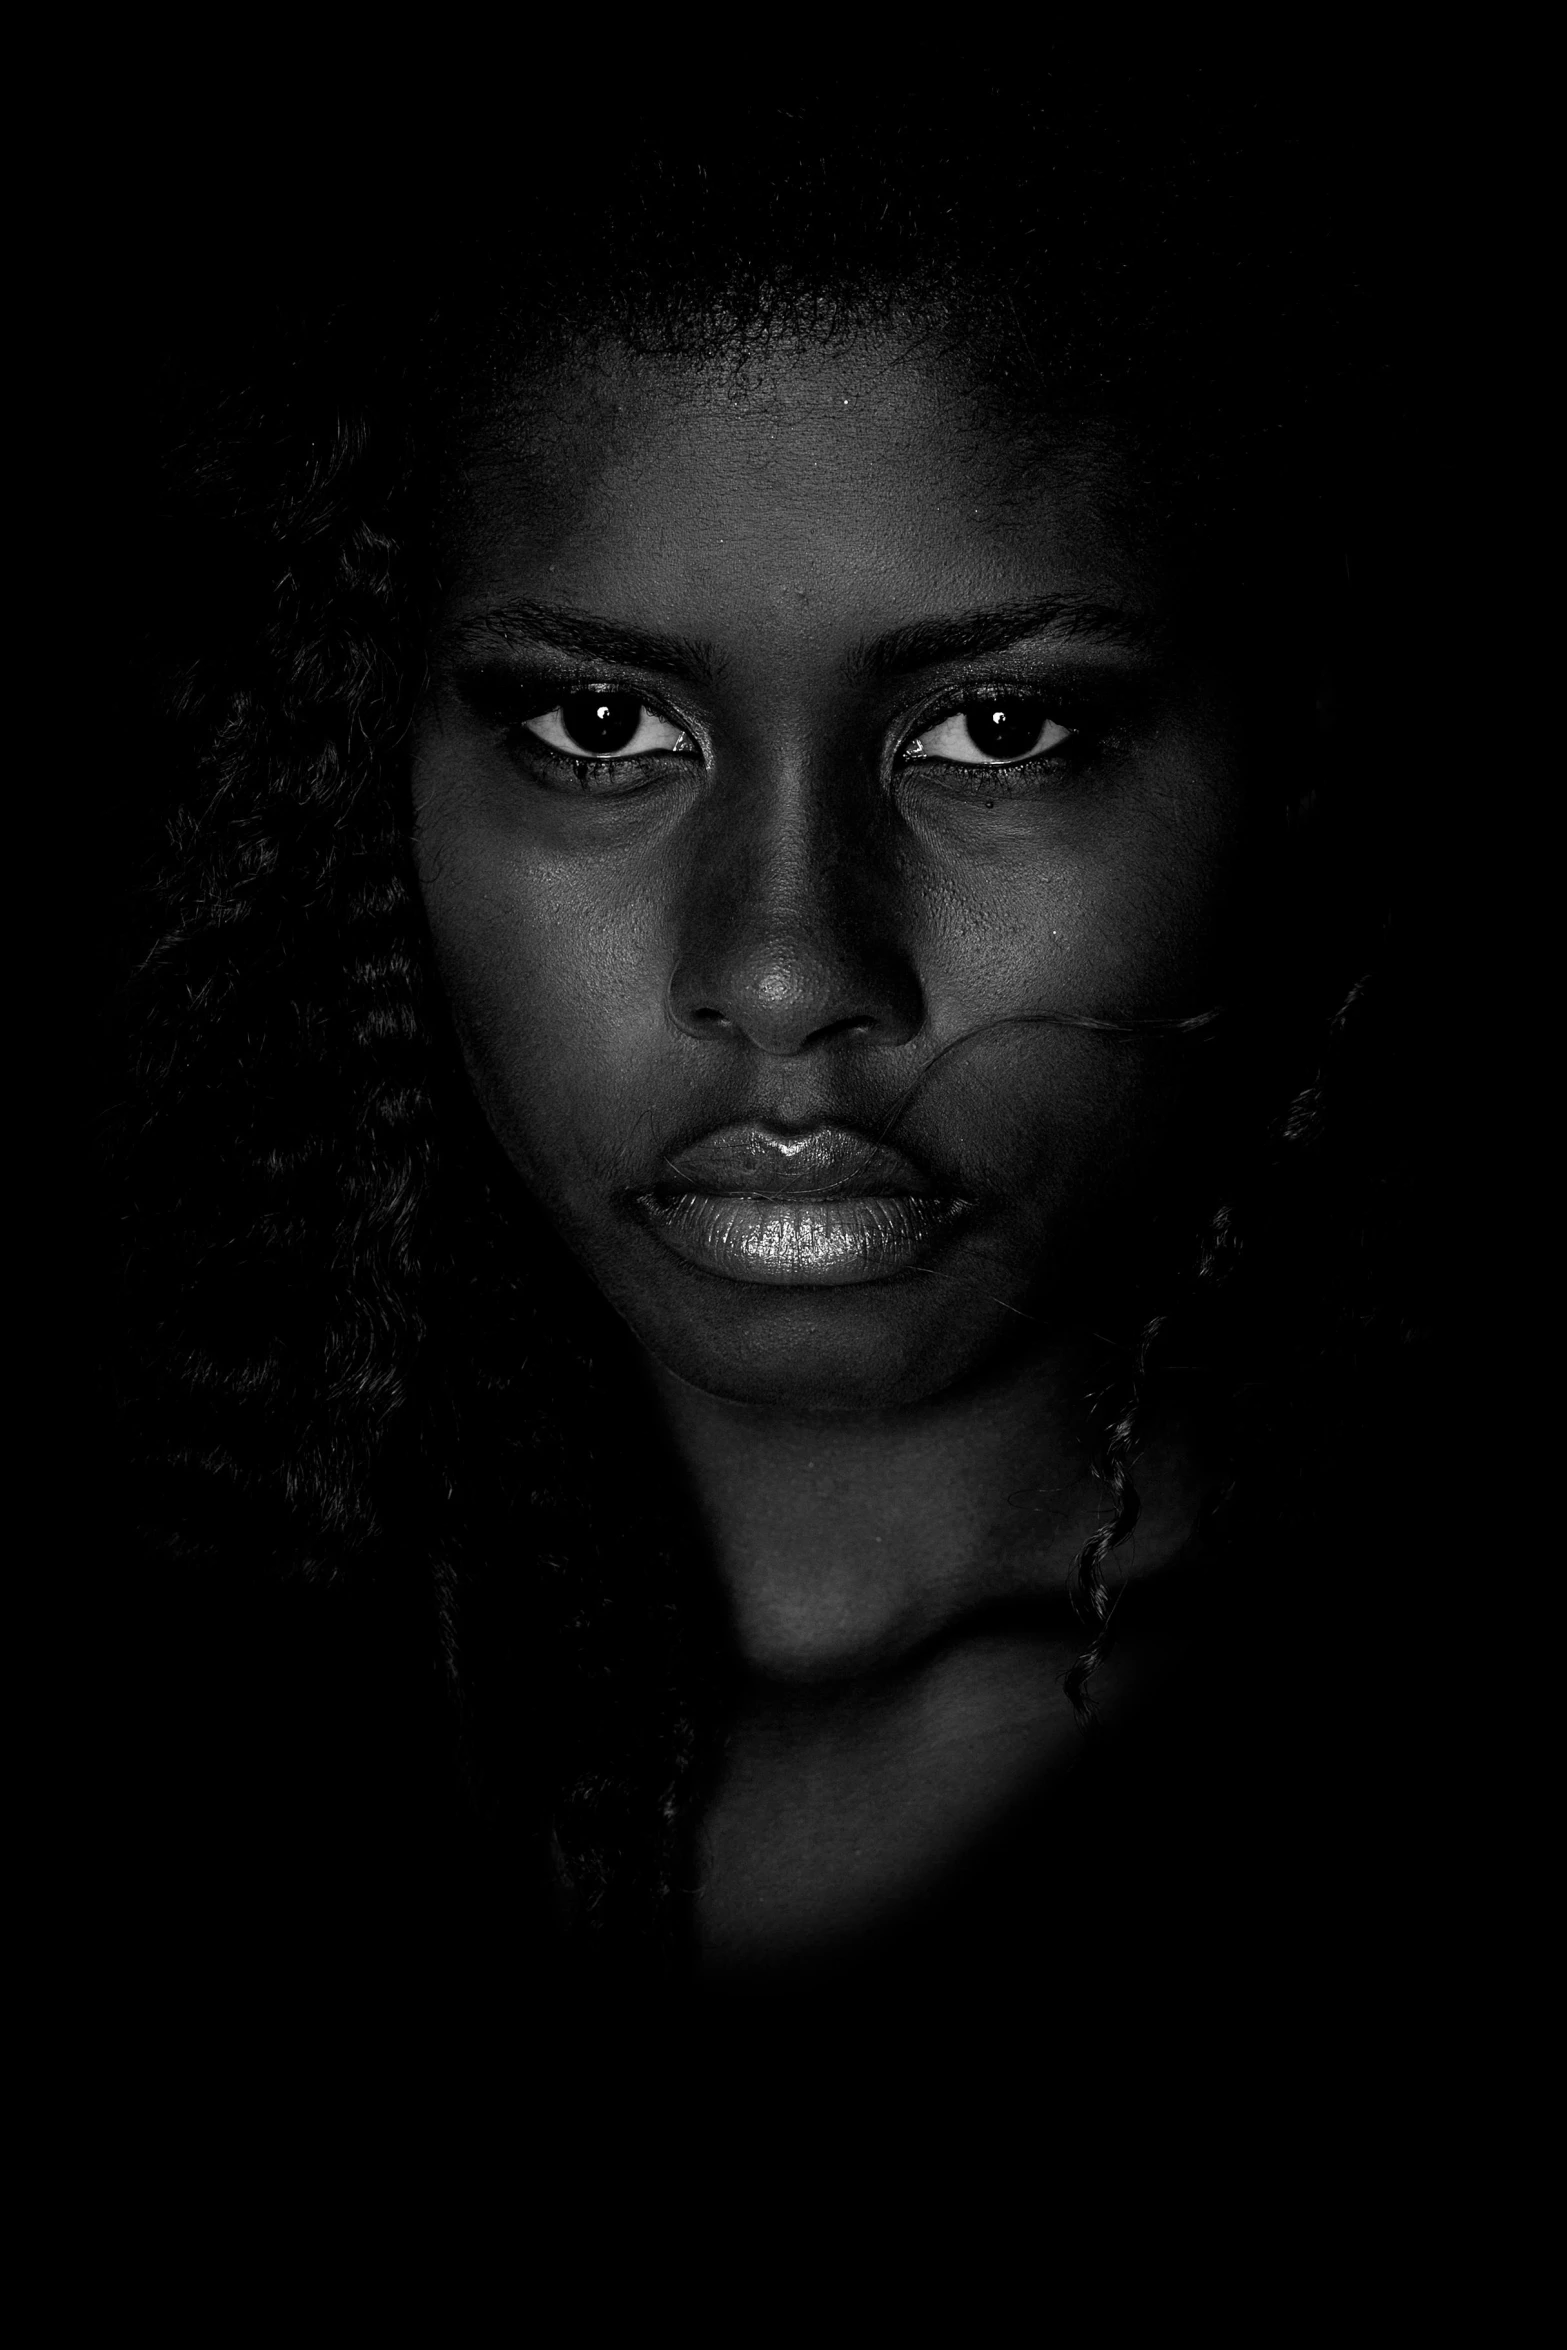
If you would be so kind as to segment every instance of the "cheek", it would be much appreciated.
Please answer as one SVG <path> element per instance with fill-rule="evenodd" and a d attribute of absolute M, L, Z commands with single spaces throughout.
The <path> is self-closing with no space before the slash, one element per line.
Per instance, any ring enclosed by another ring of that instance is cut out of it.
<path fill-rule="evenodd" d="M 931 873 L 918 893 L 921 969 L 933 1020 L 944 1031 L 974 1019 L 1045 1011 L 1107 1019 L 1181 1017 L 1203 1008 L 1222 982 L 1228 907 L 1234 895 L 1234 856 L 1225 825 L 1199 810 L 1184 820 L 1101 829 L 1082 839 L 1060 838 L 1042 849 L 1037 841 L 994 838 L 978 853 Z"/>
<path fill-rule="evenodd" d="M 1243 884 L 1245 801 L 1239 770 L 1227 757 L 1202 755 L 1199 746 L 1183 746 L 1184 752 L 1154 765 L 1143 790 L 1096 836 L 1076 868 L 1079 887 L 1073 922 L 1062 930 L 1073 963 L 1102 997 L 1107 1011 L 1127 1017 L 1183 1017 L 1205 1008 L 1226 986 L 1231 914 Z"/>
<path fill-rule="evenodd" d="M 648 1080 L 668 1046 L 661 980 L 669 955 L 656 899 L 614 872 L 540 858 L 478 832 L 431 827 L 420 835 L 421 884 L 442 982 L 470 1071 L 493 1124 L 515 1160 L 540 1180 L 563 1164 L 603 1161 L 607 1141 L 645 1110 Z"/>

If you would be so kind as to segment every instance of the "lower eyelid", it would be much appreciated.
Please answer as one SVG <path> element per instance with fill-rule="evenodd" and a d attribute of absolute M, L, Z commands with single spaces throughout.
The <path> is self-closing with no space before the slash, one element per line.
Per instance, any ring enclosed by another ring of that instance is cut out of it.
<path fill-rule="evenodd" d="M 1061 740 L 1039 751 L 1005 760 L 981 758 L 958 759 L 908 746 L 898 754 L 900 764 L 940 766 L 971 775 L 1002 775 L 1027 768 L 1060 763 L 1062 754 L 1076 748 L 1083 739 L 1076 730 L 1070 730 Z"/>
<path fill-rule="evenodd" d="M 587 798 L 637 797 L 660 779 L 668 781 L 676 767 L 683 771 L 701 755 L 692 737 L 693 752 L 682 754 L 660 751 L 632 756 L 595 757 L 592 753 L 570 753 L 554 747 L 524 724 L 516 723 L 506 729 L 502 739 L 510 763 L 532 770 L 534 779 L 542 788 L 569 791 L 575 783 Z M 601 787 L 590 792 L 589 785 Z"/>

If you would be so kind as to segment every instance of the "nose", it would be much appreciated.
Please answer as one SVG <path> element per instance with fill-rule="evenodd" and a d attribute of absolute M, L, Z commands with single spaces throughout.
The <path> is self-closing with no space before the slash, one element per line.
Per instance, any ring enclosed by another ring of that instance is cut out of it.
<path fill-rule="evenodd" d="M 697 855 L 669 992 L 670 1015 L 681 1030 L 697 1038 L 744 1043 L 768 1056 L 793 1056 L 824 1046 L 887 1047 L 915 1036 L 924 1018 L 922 990 L 902 922 L 895 878 L 868 838 L 845 839 L 842 819 L 784 793 L 771 808 L 732 806 L 710 827 Z"/>

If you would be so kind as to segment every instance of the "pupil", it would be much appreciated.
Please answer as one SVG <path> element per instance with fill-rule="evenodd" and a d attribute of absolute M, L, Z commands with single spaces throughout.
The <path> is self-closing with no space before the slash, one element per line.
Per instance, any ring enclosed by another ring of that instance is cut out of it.
<path fill-rule="evenodd" d="M 606 756 L 622 750 L 636 735 L 642 706 L 634 695 L 588 690 L 568 696 L 560 706 L 563 729 L 582 750 L 591 756 Z"/>
<path fill-rule="evenodd" d="M 1040 698 L 1017 698 L 968 706 L 964 713 L 967 733 L 973 745 L 991 758 L 1015 758 L 1025 755 L 1038 740 L 1047 718 L 1046 706 Z"/>

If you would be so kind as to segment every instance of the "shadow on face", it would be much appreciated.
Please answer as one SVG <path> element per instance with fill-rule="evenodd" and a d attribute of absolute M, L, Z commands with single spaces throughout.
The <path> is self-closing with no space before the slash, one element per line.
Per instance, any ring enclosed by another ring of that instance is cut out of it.
<path fill-rule="evenodd" d="M 461 452 L 444 518 L 446 601 L 413 763 L 419 865 L 440 966 L 475 1086 L 504 1148 L 643 1345 L 679 1376 L 716 1394 L 797 1411 L 909 1403 L 981 1373 L 988 1361 L 1101 1313 L 1166 1205 L 1203 1177 L 1217 1118 L 1212 1059 L 1167 1031 L 1234 989 L 1237 911 L 1261 886 L 1249 747 L 1225 650 L 1180 610 L 1176 576 L 1104 434 L 1019 435 L 917 338 L 869 333 L 828 346 L 788 339 L 698 367 L 606 345 L 516 380 Z"/>

